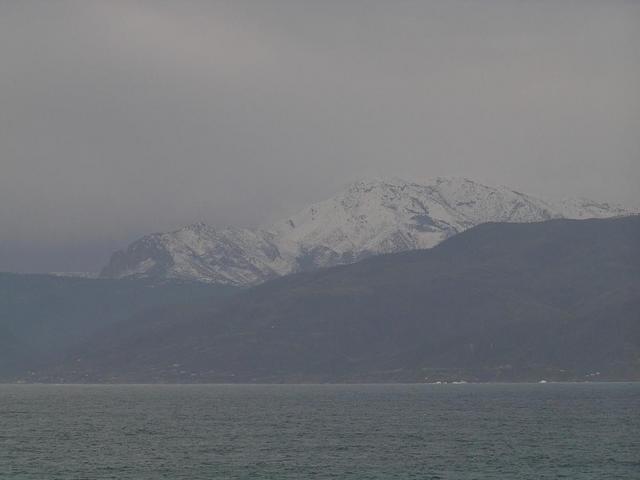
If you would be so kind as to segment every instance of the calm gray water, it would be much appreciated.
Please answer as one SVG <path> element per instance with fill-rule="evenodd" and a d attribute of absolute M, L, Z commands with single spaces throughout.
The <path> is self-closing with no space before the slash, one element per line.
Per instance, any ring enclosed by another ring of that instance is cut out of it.
<path fill-rule="evenodd" d="M 640 384 L 548 384 L 538 385 L 225 386 L 54 386 L 0 385 L 0 479 L 467 479 L 640 479 Z"/>

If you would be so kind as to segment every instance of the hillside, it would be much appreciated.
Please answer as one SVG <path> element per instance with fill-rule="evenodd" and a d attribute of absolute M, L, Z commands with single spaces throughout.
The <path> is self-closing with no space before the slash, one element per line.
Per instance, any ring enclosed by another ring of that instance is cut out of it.
<path fill-rule="evenodd" d="M 229 294 L 235 291 L 234 287 L 209 285 L 190 282 L 175 282 L 151 283 L 147 280 L 133 279 L 114 280 L 65 277 L 50 275 L 0 273 L 0 376 L 34 367 L 51 355 L 87 338 L 104 328 L 126 319 L 147 309 L 183 303 L 194 304 Z"/>
<path fill-rule="evenodd" d="M 287 276 L 237 294 L 222 304 L 186 309 L 162 309 L 127 322 L 74 350 L 55 367 L 38 373 L 41 380 L 85 381 L 220 382 L 334 382 L 475 380 L 482 381 L 640 379 L 640 216 L 614 219 L 592 220 L 560 220 L 523 224 L 484 224 L 452 237 L 433 249 L 378 256 L 350 265 Z"/>

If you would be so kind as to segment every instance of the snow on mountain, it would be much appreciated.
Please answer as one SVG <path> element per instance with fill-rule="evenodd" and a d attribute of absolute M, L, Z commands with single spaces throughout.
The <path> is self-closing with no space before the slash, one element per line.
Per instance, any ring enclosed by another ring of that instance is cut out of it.
<path fill-rule="evenodd" d="M 558 211 L 563 217 L 576 219 L 599 218 L 628 215 L 633 212 L 618 205 L 602 202 L 595 202 L 591 200 L 582 198 L 568 198 L 558 202 L 557 207 Z"/>
<path fill-rule="evenodd" d="M 392 180 L 354 183 L 343 193 L 326 201 L 313 205 L 275 226 L 275 230 L 282 243 L 303 254 L 321 248 L 328 248 L 346 260 L 372 254 L 397 252 L 403 250 L 431 247 L 448 237 L 474 225 L 491 221 L 506 222 L 522 222 L 546 220 L 557 216 L 550 206 L 544 202 L 504 188 L 490 188 L 466 179 L 448 178 L 438 178 L 422 183 L 408 182 L 396 179 Z"/>
<path fill-rule="evenodd" d="M 101 272 L 101 276 L 115 278 L 135 276 L 189 280 L 198 280 L 216 283 L 238 285 L 249 285 L 291 272 L 294 262 L 283 259 L 271 233 L 264 231 L 233 228 L 215 229 L 200 222 L 169 233 L 157 233 L 148 235 L 133 243 L 126 249 L 113 254 L 109 263 Z"/>
<path fill-rule="evenodd" d="M 532 222 L 558 218 L 601 218 L 633 213 L 618 206 L 581 199 L 568 199 L 553 204 L 503 187 L 489 187 L 467 179 L 442 177 L 419 182 L 410 182 L 399 179 L 354 182 L 343 192 L 329 199 L 310 206 L 298 213 L 265 229 L 257 230 L 234 228 L 215 229 L 203 224 L 192 225 L 173 232 L 148 235 L 133 243 L 125 250 L 115 253 L 100 275 L 115 278 L 131 276 L 193 280 L 236 285 L 252 285 L 284 274 L 353 262 L 371 255 L 432 247 L 451 236 L 473 226 L 487 222 Z"/>
<path fill-rule="evenodd" d="M 94 272 L 48 272 L 48 276 L 49 275 L 60 277 L 77 278 L 90 279 L 94 279 L 98 277 L 98 273 Z"/>

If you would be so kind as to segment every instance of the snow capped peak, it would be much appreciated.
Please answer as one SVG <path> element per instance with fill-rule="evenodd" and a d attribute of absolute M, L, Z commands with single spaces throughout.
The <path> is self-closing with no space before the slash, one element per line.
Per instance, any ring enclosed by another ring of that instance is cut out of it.
<path fill-rule="evenodd" d="M 101 275 L 110 277 L 137 276 L 189 279 L 237 285 L 249 285 L 292 272 L 353 262 L 371 255 L 432 247 L 451 236 L 473 226 L 487 222 L 532 222 L 558 218 L 599 218 L 632 213 L 622 207 L 583 199 L 568 199 L 554 204 L 504 187 L 491 187 L 463 177 L 434 177 L 417 182 L 397 178 L 362 180 L 351 183 L 340 193 L 331 198 L 309 206 L 297 213 L 262 230 L 235 228 L 217 229 L 203 223 L 196 223 L 172 232 L 148 235 L 130 245 L 126 250 L 115 253 Z"/>
<path fill-rule="evenodd" d="M 581 219 L 592 218 L 605 218 L 615 216 L 629 215 L 631 212 L 627 209 L 619 205 L 606 202 L 597 202 L 589 199 L 581 198 L 566 198 L 558 202 L 558 208 L 562 216 L 569 218 Z"/>
<path fill-rule="evenodd" d="M 381 177 L 362 179 L 351 183 L 346 187 L 345 192 L 357 192 L 368 191 L 375 188 L 396 187 L 400 187 L 411 183 L 399 177 L 391 177 L 387 178 Z"/>
<path fill-rule="evenodd" d="M 177 231 L 184 230 L 186 230 L 194 232 L 209 232 L 213 230 L 210 226 L 203 222 L 196 222 L 196 223 L 188 225 Z"/>
<path fill-rule="evenodd" d="M 311 206 L 275 226 L 274 230 L 289 248 L 294 247 L 298 253 L 312 251 L 319 246 L 333 250 L 336 263 L 342 263 L 346 258 L 356 259 L 372 254 L 431 247 L 448 237 L 474 225 L 489 221 L 540 221 L 556 216 L 545 202 L 502 188 L 492 188 L 464 178 L 438 177 L 418 183 L 399 179 L 354 182 L 342 193 L 330 199 Z"/>

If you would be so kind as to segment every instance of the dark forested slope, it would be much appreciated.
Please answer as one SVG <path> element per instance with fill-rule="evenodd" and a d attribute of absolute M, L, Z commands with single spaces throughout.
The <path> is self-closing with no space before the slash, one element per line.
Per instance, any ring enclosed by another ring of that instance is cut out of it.
<path fill-rule="evenodd" d="M 203 308 L 161 309 L 128 322 L 73 351 L 59 366 L 41 374 L 41 378 L 74 381 L 386 381 L 589 379 L 640 378 L 640 216 L 598 220 L 558 220 L 526 224 L 484 224 L 458 235 L 432 249 L 376 257 L 351 265 L 280 278 L 239 294 L 220 305 Z"/>
<path fill-rule="evenodd" d="M 63 277 L 50 275 L 0 273 L 0 376 L 24 371 L 44 361 L 48 362 L 50 357 L 112 325 L 150 308 L 186 303 L 191 304 L 228 294 L 237 289 L 231 287 L 189 282 L 171 282 L 153 283 L 147 280 L 130 279 L 118 280 Z"/>

